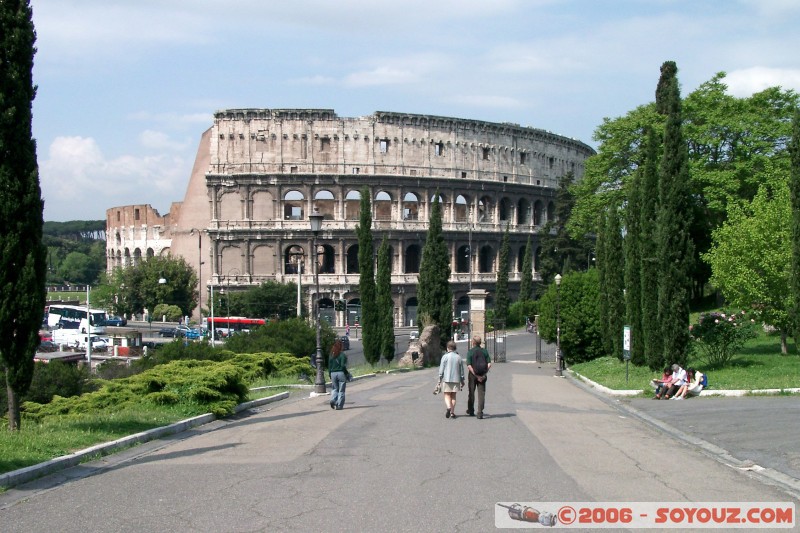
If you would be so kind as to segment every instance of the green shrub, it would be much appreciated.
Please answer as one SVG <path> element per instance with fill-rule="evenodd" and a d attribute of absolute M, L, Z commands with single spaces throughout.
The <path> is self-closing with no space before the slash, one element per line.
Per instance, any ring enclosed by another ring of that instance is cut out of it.
<path fill-rule="evenodd" d="M 690 325 L 690 334 L 694 342 L 693 347 L 703 361 L 711 368 L 720 368 L 730 362 L 733 357 L 745 344 L 749 340 L 756 337 L 755 325 L 751 319 L 747 318 L 745 312 L 735 313 L 717 311 L 699 315 L 697 324 Z"/>
<path fill-rule="evenodd" d="M 181 308 L 175 305 L 163 304 L 159 304 L 155 306 L 153 313 L 153 319 L 157 321 L 165 317 L 167 321 L 173 322 L 177 322 L 183 315 Z"/>
<path fill-rule="evenodd" d="M 509 329 L 526 325 L 526 319 L 529 318 L 532 322 L 537 312 L 537 302 L 532 300 L 524 300 L 515 302 L 510 305 L 507 326 Z"/>
<path fill-rule="evenodd" d="M 316 333 L 315 326 L 298 317 L 285 320 L 273 321 L 248 333 L 239 333 L 226 339 L 225 348 L 236 353 L 287 353 L 299 358 L 308 358 L 310 354 L 316 352 Z M 336 339 L 336 334 L 328 323 L 322 322 L 322 345 L 324 360 L 327 360 L 329 351 Z"/>

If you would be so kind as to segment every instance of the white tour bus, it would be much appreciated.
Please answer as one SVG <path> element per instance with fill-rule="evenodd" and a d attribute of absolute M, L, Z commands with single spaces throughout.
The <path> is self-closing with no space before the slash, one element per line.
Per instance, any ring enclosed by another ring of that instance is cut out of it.
<path fill-rule="evenodd" d="M 82 333 L 87 333 L 87 311 L 86 306 L 53 304 L 48 307 L 47 318 L 48 327 L 52 329 L 71 329 L 79 331 Z M 106 331 L 105 323 L 107 316 L 105 311 L 98 309 L 90 309 L 91 323 L 91 329 L 90 333 L 97 334 L 104 334 Z"/>

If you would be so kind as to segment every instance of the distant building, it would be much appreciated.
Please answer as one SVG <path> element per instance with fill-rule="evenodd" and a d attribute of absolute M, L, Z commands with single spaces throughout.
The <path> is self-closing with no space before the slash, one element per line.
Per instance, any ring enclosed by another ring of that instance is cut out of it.
<path fill-rule="evenodd" d="M 397 325 L 416 324 L 417 278 L 432 200 L 438 192 L 443 209 L 443 231 L 450 250 L 455 317 L 468 307 L 467 292 L 471 286 L 494 292 L 501 234 L 510 227 L 510 292 L 518 291 L 527 237 L 533 235 L 535 279 L 539 253 L 538 232 L 552 216 L 558 178 L 572 171 L 577 181 L 583 177 L 585 160 L 595 152 L 587 144 L 545 131 L 513 124 L 380 111 L 360 118 L 341 118 L 329 109 L 229 109 L 215 113 L 213 126 L 203 134 L 184 201 L 173 204 L 168 215 L 162 217 L 149 206 L 120 206 L 107 210 L 108 269 L 135 264 L 141 257 L 168 253 L 181 256 L 199 272 L 206 308 L 210 290 L 235 290 L 269 281 L 300 282 L 309 295 L 315 289 L 310 257 L 316 255 L 320 266 L 320 306 L 334 325 L 352 324 L 359 313 L 357 242 L 355 234 L 361 190 L 367 186 L 372 204 L 375 250 L 385 234 L 391 246 L 393 292 Z M 314 255 L 308 216 L 316 208 L 324 216 L 323 229 Z M 348 302 L 344 311 L 334 310 L 337 299 Z"/>

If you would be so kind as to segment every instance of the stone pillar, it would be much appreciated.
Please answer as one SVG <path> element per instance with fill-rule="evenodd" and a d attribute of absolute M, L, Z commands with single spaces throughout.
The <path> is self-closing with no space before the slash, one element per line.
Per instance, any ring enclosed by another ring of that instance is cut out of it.
<path fill-rule="evenodd" d="M 485 344 L 486 332 L 486 299 L 488 295 L 487 291 L 483 289 L 475 289 L 468 292 L 470 300 L 470 309 L 469 316 L 471 337 L 479 334 Z"/>

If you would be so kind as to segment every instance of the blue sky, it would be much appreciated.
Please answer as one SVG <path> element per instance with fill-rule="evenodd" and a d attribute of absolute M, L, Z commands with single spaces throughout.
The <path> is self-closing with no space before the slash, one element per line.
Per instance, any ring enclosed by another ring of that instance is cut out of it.
<path fill-rule="evenodd" d="M 291 108 L 332 108 L 342 117 L 366 116 L 376 111 L 396 111 L 515 123 L 549 130 L 597 146 L 591 136 L 604 117 L 616 117 L 652 100 L 663 60 L 677 61 L 683 95 L 725 70 L 731 95 L 744 96 L 774 84 L 800 91 L 800 3 L 795 0 L 391 0 L 292 0 L 31 0 L 38 37 L 33 80 L 39 87 L 33 110 L 46 220 L 104 219 L 108 207 L 147 202 L 165 215 L 172 201 L 182 201 L 202 131 L 211 126 L 215 110 L 236 107 Z"/>

